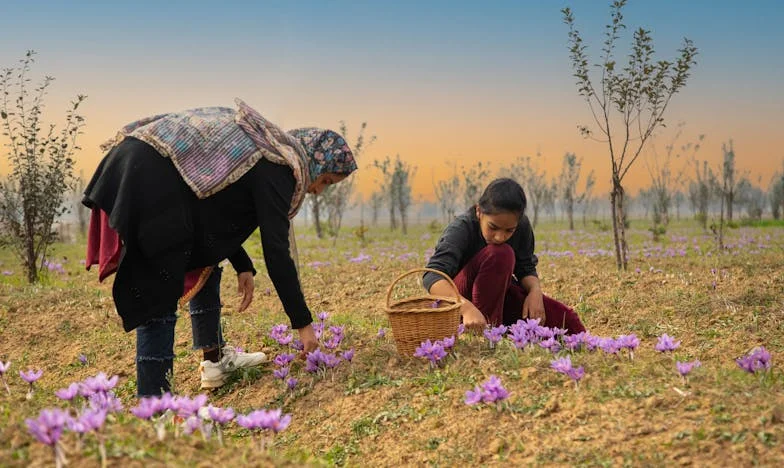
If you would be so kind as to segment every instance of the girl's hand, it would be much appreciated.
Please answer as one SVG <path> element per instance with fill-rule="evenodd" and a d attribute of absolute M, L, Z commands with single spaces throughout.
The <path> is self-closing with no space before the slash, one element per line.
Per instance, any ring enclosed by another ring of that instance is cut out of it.
<path fill-rule="evenodd" d="M 543 301 L 543 294 L 539 288 L 532 288 L 528 293 L 524 301 L 522 314 L 523 318 L 540 319 L 540 324 L 544 325 L 546 317 Z"/>
<path fill-rule="evenodd" d="M 479 332 L 487 326 L 487 322 L 484 316 L 478 308 L 473 304 L 470 301 L 464 300 L 463 304 L 460 309 L 463 323 L 466 329 L 475 332 Z"/>
<path fill-rule="evenodd" d="M 243 272 L 238 274 L 238 293 L 242 294 L 243 298 L 239 307 L 239 311 L 241 312 L 248 308 L 252 301 L 253 297 L 254 287 L 253 274 L 250 272 Z"/>
<path fill-rule="evenodd" d="M 318 340 L 316 337 L 315 332 L 311 324 L 309 324 L 302 328 L 298 329 L 299 334 L 299 338 L 303 345 L 303 351 L 299 355 L 300 359 L 305 359 L 308 353 L 315 351 L 318 347 Z"/>

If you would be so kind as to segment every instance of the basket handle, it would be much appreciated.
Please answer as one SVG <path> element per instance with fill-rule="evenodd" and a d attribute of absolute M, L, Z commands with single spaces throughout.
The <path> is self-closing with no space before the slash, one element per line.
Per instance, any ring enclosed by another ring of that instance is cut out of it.
<path fill-rule="evenodd" d="M 394 280 L 392 282 L 388 288 L 386 298 L 386 307 L 389 308 L 390 304 L 391 294 L 394 287 L 400 280 L 414 273 L 421 272 L 431 272 L 436 273 L 440 275 L 447 280 L 450 285 L 454 291 L 457 302 L 461 301 L 461 296 L 455 284 L 451 278 L 447 275 L 441 271 L 429 268 L 414 268 L 400 275 Z"/>

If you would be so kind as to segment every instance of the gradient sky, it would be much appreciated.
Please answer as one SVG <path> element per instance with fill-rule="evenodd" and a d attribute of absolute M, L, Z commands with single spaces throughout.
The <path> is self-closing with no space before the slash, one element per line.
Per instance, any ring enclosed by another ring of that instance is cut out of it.
<path fill-rule="evenodd" d="M 445 178 L 456 167 L 489 160 L 494 171 L 518 156 L 540 154 L 549 175 L 558 174 L 564 152 L 574 152 L 584 159 L 584 167 L 597 171 L 597 195 L 609 188 L 610 165 L 606 145 L 581 138 L 576 125 L 592 122 L 586 103 L 577 95 L 567 51 L 567 30 L 559 10 L 570 5 L 593 59 L 598 55 L 610 1 L 377 2 L 373 1 L 211 2 L 185 1 L 84 2 L 73 1 L 3 0 L 0 10 L 0 68 L 13 67 L 29 48 L 39 52 L 32 77 L 55 76 L 47 106 L 47 119 L 59 124 L 68 100 L 80 93 L 89 95 L 83 110 L 87 123 L 76 165 L 89 178 L 102 155 L 97 146 L 124 124 L 144 116 L 202 106 L 230 106 L 238 96 L 284 129 L 302 126 L 337 127 L 340 120 L 348 122 L 350 135 L 364 120 L 377 140 L 360 160 L 359 188 L 366 197 L 374 188 L 378 173 L 368 167 L 372 160 L 397 154 L 418 168 L 413 185 L 418 197 L 433 199 L 433 180 Z M 766 189 L 772 173 L 781 169 L 784 156 L 784 53 L 784 11 L 779 1 L 631 1 L 624 11 L 627 27 L 651 29 L 658 58 L 674 59 L 685 35 L 699 48 L 698 63 L 686 88 L 674 98 L 665 118 L 672 128 L 685 121 L 681 144 L 707 135 L 698 157 L 718 166 L 722 143 L 733 138 L 739 165 Z M 651 184 L 644 160 L 639 160 L 627 177 L 627 191 Z M 660 148 L 672 134 L 665 132 L 659 139 Z M 630 44 L 631 34 L 626 33 L 619 44 Z"/>

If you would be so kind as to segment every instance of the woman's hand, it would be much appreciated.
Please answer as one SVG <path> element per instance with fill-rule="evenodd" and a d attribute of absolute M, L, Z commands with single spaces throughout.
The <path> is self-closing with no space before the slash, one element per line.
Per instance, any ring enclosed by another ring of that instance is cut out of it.
<path fill-rule="evenodd" d="M 487 326 L 487 322 L 481 311 L 472 303 L 464 299 L 460 310 L 462 317 L 462 321 L 466 329 L 475 332 L 480 332 Z"/>
<path fill-rule="evenodd" d="M 303 345 L 303 351 L 299 354 L 300 359 L 305 359 L 308 353 L 315 351 L 318 347 L 318 340 L 316 337 L 315 332 L 311 324 L 309 324 L 302 328 L 298 329 L 299 334 L 299 338 Z"/>
<path fill-rule="evenodd" d="M 244 296 L 238 310 L 241 312 L 247 309 L 251 303 L 253 298 L 254 288 L 253 274 L 250 272 L 243 272 L 238 274 L 238 292 Z"/>

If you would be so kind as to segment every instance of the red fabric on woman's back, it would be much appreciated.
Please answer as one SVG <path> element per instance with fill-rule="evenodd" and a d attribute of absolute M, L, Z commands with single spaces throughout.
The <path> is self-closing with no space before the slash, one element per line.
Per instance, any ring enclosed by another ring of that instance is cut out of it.
<path fill-rule="evenodd" d="M 92 209 L 88 233 L 86 261 L 86 268 L 89 272 L 91 265 L 99 265 L 99 282 L 117 271 L 122 250 L 122 242 L 118 234 L 109 224 L 109 218 L 105 212 L 96 207 Z M 183 295 L 180 301 L 186 301 L 193 297 L 202 287 L 213 267 L 206 267 L 186 272 Z"/>

